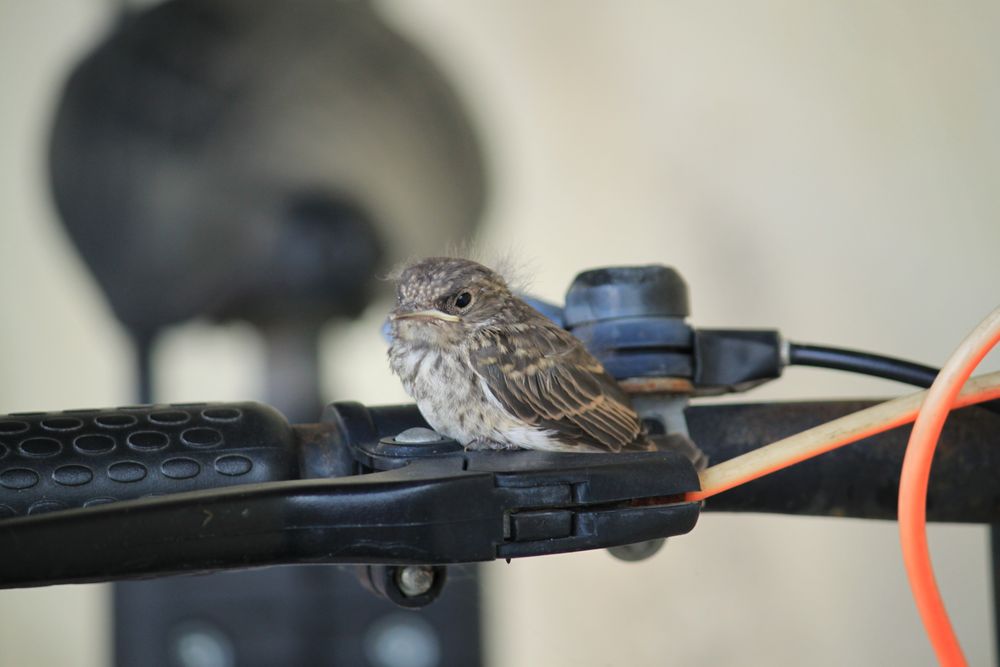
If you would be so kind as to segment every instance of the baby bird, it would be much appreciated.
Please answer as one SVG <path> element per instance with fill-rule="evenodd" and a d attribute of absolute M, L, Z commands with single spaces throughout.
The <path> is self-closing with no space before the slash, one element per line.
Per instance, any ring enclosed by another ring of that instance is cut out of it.
<path fill-rule="evenodd" d="M 470 449 L 518 449 L 607 452 L 651 450 L 655 448 L 625 393 L 579 340 L 515 296 L 499 273 L 467 259 L 438 257 L 421 260 L 403 269 L 397 284 L 397 305 L 390 315 L 392 342 L 388 355 L 392 369 L 431 427 Z"/>

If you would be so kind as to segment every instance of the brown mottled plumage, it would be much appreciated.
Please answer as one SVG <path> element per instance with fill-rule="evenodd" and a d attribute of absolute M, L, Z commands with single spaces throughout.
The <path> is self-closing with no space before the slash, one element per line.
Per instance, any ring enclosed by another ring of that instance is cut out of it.
<path fill-rule="evenodd" d="M 429 258 L 408 266 L 398 277 L 397 306 L 391 313 L 393 341 L 389 351 L 390 363 L 431 427 L 470 448 L 488 449 L 520 448 L 571 451 L 598 451 L 645 450 L 653 448 L 625 393 L 578 340 L 515 296 L 501 276 L 479 263 L 457 258 Z"/>

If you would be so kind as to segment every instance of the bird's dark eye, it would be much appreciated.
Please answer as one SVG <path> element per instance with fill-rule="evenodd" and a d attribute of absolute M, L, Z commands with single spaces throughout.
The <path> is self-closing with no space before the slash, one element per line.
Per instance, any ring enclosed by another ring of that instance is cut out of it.
<path fill-rule="evenodd" d="M 454 304 L 456 308 L 463 309 L 467 307 L 471 304 L 472 300 L 472 294 L 467 291 L 463 291 L 455 296 L 454 300 Z"/>

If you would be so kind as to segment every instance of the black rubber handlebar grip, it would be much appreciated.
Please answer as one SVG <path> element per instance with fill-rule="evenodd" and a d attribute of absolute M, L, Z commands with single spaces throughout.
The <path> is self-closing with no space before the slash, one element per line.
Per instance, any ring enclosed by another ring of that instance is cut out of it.
<path fill-rule="evenodd" d="M 298 456 L 293 431 L 284 416 L 269 406 L 257 403 L 193 403 L 0 415 L 0 518 L 79 507 L 150 496 L 244 484 L 295 479 L 299 476 Z"/>

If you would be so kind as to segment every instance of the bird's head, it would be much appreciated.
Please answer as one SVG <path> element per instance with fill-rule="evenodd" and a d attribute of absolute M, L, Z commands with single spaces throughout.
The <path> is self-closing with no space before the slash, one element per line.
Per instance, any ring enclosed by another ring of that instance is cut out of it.
<path fill-rule="evenodd" d="M 509 315 L 516 300 L 505 281 L 497 272 L 471 260 L 446 257 L 434 257 L 421 260 L 406 267 L 399 275 L 397 285 L 397 305 L 390 314 L 394 336 L 447 337 L 480 327 L 503 322 Z"/>

